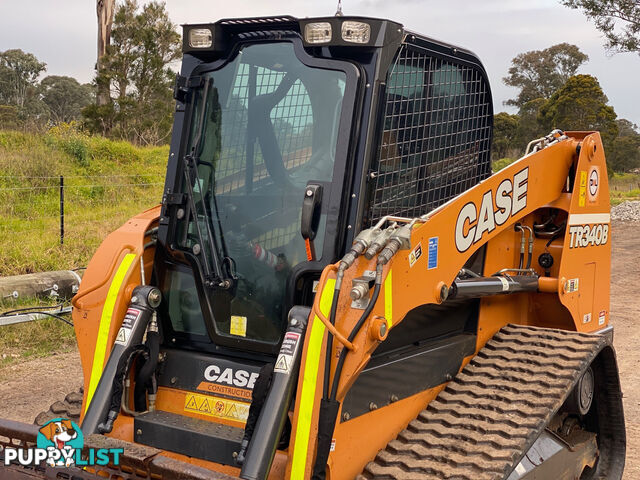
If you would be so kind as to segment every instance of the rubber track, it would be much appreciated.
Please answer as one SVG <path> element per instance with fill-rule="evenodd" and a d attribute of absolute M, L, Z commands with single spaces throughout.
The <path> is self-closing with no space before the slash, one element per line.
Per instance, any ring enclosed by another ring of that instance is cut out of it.
<path fill-rule="evenodd" d="M 566 399 L 580 377 L 606 343 L 603 336 L 515 325 L 507 325 L 500 330 L 430 404 L 392 441 L 366 467 L 358 479 L 403 480 L 447 479 L 464 480 L 502 480 L 508 477 Z"/>

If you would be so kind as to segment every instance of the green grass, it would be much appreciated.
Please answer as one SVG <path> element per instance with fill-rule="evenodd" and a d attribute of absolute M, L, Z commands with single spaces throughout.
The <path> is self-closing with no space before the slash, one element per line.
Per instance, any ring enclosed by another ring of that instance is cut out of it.
<path fill-rule="evenodd" d="M 70 126 L 52 128 L 45 136 L 13 131 L 0 131 L 0 276 L 85 266 L 103 239 L 137 213 L 160 203 L 169 147 L 137 147 L 126 142 L 84 135 Z M 59 175 L 65 176 L 65 243 L 60 246 L 59 233 Z"/>
<path fill-rule="evenodd" d="M 55 127 L 44 135 L 0 130 L 0 276 L 12 275 L 85 266 L 106 236 L 138 213 L 160 203 L 169 147 L 137 147 L 128 143 L 83 135 L 72 126 Z M 53 318 L 0 327 L 0 368 L 9 364 L 74 349 L 76 345 L 73 327 Z M 25 306 L 50 305 L 54 299 L 22 299 L 18 302 L 8 299 L 0 299 L 0 313 Z M 59 175 L 65 175 L 65 243 L 59 244 Z"/>
<path fill-rule="evenodd" d="M 609 184 L 611 200 L 611 205 L 618 205 L 624 201 L 635 200 L 640 200 L 640 174 L 635 174 L 627 173 L 623 174 L 615 173 L 612 178 L 609 179 Z"/>
<path fill-rule="evenodd" d="M 60 353 L 72 350 L 76 347 L 74 328 L 55 318 L 45 318 L 45 319 L 0 327 L 0 368 L 10 364 L 35 358 L 49 355 L 54 352 Z M 55 314 L 55 310 L 44 308 L 59 305 L 60 299 L 48 297 L 38 299 L 27 298 L 13 299 L 0 299 L 0 314 L 16 309 L 38 307 Z M 68 314 L 66 318 L 70 321 Z"/>
<path fill-rule="evenodd" d="M 47 356 L 53 353 L 62 353 L 76 349 L 76 343 L 74 328 L 54 318 L 49 318 L 24 323 L 0 327 L 0 369 L 10 364 L 21 362 L 34 358 Z"/>

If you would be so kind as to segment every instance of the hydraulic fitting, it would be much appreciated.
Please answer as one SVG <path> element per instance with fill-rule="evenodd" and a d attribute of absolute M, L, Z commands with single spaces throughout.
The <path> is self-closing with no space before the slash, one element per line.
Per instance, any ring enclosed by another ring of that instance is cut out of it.
<path fill-rule="evenodd" d="M 394 255 L 400 250 L 406 250 L 411 248 L 411 233 L 413 225 L 413 221 L 395 230 L 386 246 L 378 256 L 378 263 L 383 265 L 389 262 Z"/>
<path fill-rule="evenodd" d="M 377 227 L 366 229 L 358 234 L 349 252 L 343 257 L 339 268 L 343 271 L 347 270 L 364 251 L 370 246 L 372 241 L 381 233 L 381 229 Z"/>
<path fill-rule="evenodd" d="M 386 229 L 381 232 L 375 239 L 365 253 L 365 257 L 370 260 L 382 250 L 385 246 L 397 228 L 397 223 L 394 223 Z"/>

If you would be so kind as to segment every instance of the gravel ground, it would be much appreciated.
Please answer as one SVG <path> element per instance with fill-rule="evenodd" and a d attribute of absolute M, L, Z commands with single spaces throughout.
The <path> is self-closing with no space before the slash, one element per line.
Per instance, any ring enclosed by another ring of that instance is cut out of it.
<path fill-rule="evenodd" d="M 626 201 L 616 206 L 611 209 L 611 215 L 612 219 L 616 220 L 632 222 L 640 221 L 640 201 Z"/>
<path fill-rule="evenodd" d="M 623 389 L 627 432 L 627 459 L 624 480 L 636 480 L 640 478 L 640 377 L 636 374 L 640 369 L 640 351 L 637 347 L 640 321 L 640 283 L 637 278 L 640 265 L 640 245 L 637 239 L 637 225 L 633 222 L 614 221 L 612 225 L 612 245 L 611 316 L 615 329 L 615 344 Z M 32 423 L 37 414 L 47 409 L 51 403 L 64 398 L 65 394 L 78 389 L 82 373 L 77 352 L 71 352 L 12 365 L 0 370 L 0 417 Z M 640 222 L 640 202 L 626 202 L 612 209 L 612 217 L 617 220 L 622 215 L 627 215 Z"/>

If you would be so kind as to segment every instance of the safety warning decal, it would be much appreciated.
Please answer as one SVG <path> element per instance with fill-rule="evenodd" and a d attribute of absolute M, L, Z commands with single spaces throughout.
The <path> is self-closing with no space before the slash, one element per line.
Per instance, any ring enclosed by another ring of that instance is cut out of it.
<path fill-rule="evenodd" d="M 137 321 L 141 314 L 141 310 L 134 308 L 128 308 L 128 309 L 123 320 L 121 328 L 120 328 L 116 337 L 115 343 L 120 344 L 126 346 L 129 340 L 134 325 Z"/>
<path fill-rule="evenodd" d="M 410 267 L 413 267 L 414 265 L 422 255 L 422 250 L 421 243 L 418 243 L 418 244 L 410 253 L 408 258 Z"/>
<path fill-rule="evenodd" d="M 128 339 L 130 334 L 131 330 L 127 329 L 121 327 L 118 332 L 118 333 L 116 337 L 115 343 L 123 345 L 126 345 Z"/>
<path fill-rule="evenodd" d="M 428 243 L 428 264 L 427 269 L 430 270 L 438 267 L 438 247 L 439 237 L 430 237 Z"/>
<path fill-rule="evenodd" d="M 599 312 L 598 323 L 599 326 L 601 326 L 605 324 L 606 320 L 606 312 L 607 311 L 603 310 Z"/>
<path fill-rule="evenodd" d="M 579 278 L 573 278 L 575 279 L 570 279 L 566 280 L 564 287 L 565 293 L 570 293 L 577 292 L 579 288 Z"/>
<path fill-rule="evenodd" d="M 274 367 L 274 372 L 278 372 L 288 374 L 291 372 L 296 352 L 298 348 L 301 334 L 296 332 L 286 332 L 285 336 L 282 343 L 279 354 Z"/>
<path fill-rule="evenodd" d="M 250 404 L 231 400 L 224 398 L 194 394 L 187 394 L 185 397 L 184 411 L 189 412 L 196 413 L 213 417 L 242 422 L 246 422 L 248 416 Z"/>
<path fill-rule="evenodd" d="M 586 202 L 587 180 L 587 171 L 580 171 L 579 194 L 578 203 L 580 207 L 584 207 Z"/>
<path fill-rule="evenodd" d="M 238 336 L 246 337 L 247 325 L 247 317 L 241 316 L 232 315 L 230 321 L 230 334 Z"/>
<path fill-rule="evenodd" d="M 591 322 L 592 318 L 592 316 L 590 312 L 588 313 L 583 315 L 583 324 L 586 324 Z"/>

